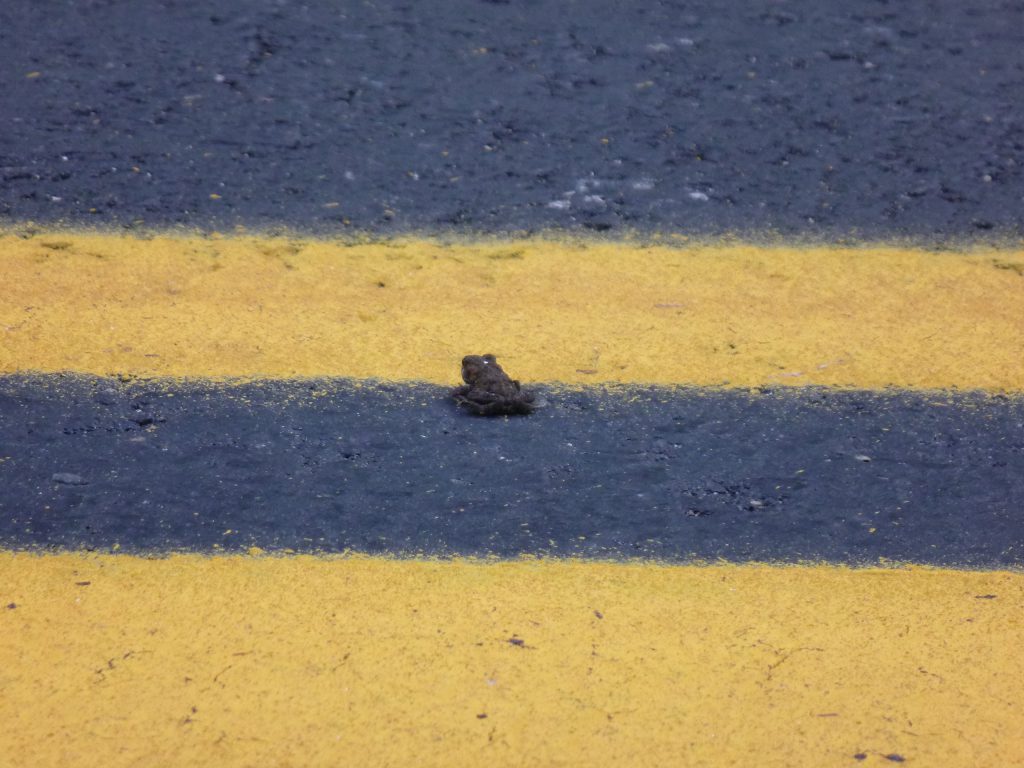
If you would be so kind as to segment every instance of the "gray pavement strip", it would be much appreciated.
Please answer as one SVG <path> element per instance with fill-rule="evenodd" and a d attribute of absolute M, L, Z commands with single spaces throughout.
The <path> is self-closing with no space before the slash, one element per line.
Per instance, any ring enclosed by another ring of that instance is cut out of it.
<path fill-rule="evenodd" d="M 1002 242 L 1024 234 L 1024 116 L 1020 84 L 1024 73 L 1024 7 L 1018 2 L 877 3 L 870 0 L 768 3 L 590 1 L 569 6 L 554 2 L 341 3 L 319 0 L 293 5 L 271 0 L 214 0 L 200 4 L 138 0 L 128 3 L 5 3 L 1 4 L 0 225 L 30 221 L 81 225 L 294 228 L 319 232 L 516 232 L 555 229 L 616 234 L 657 231 L 837 239 L 905 238 L 938 243 L 954 238 Z"/>
<path fill-rule="evenodd" d="M 878 558 L 953 566 L 1020 567 L 1024 552 L 1024 399 L 975 393 L 842 392 L 819 388 L 751 392 L 637 387 L 620 390 L 539 388 L 544 405 L 529 417 L 478 418 L 458 410 L 442 387 L 337 380 L 260 382 L 230 387 L 198 382 L 128 382 L 72 376 L 0 377 L 0 547 L 109 549 L 142 552 L 240 550 L 253 546 L 314 552 L 356 551 L 402 555 L 549 555 L 689 561 L 705 559 L 874 563 Z"/>

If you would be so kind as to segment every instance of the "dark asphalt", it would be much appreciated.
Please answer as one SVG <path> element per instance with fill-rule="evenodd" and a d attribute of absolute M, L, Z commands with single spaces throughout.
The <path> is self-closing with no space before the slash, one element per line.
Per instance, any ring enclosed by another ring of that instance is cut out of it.
<path fill-rule="evenodd" d="M 39 2 L 12 0 L 0 8 L 0 225 L 35 221 L 93 225 L 294 228 L 317 232 L 498 231 L 562 228 L 620 234 L 631 230 L 784 235 L 817 238 L 1003 239 L 1024 234 L 1024 7 L 1020 0 L 908 2 L 868 0 L 764 2 L 668 2 L 473 0 L 420 3 L 252 0 Z"/>
<path fill-rule="evenodd" d="M 999 397 L 784 390 L 757 394 L 663 389 L 546 393 L 548 404 L 530 417 L 487 419 L 460 413 L 438 387 L 386 385 L 355 387 L 344 381 L 263 383 L 233 389 L 178 383 L 171 393 L 151 384 L 55 376 L 0 378 L 0 548 L 109 548 L 118 543 L 123 551 L 278 549 L 406 554 L 641 556 L 677 561 L 722 558 L 732 561 L 808 559 L 857 564 L 891 560 L 984 568 L 1024 565 L 1024 399 Z"/>

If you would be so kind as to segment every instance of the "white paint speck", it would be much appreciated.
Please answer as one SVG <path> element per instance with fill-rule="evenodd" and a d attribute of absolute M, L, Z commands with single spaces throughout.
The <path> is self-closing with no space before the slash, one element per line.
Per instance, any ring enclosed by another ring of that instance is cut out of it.
<path fill-rule="evenodd" d="M 709 196 L 702 192 L 696 191 L 688 193 L 688 197 L 693 200 L 698 201 L 709 201 Z"/>
<path fill-rule="evenodd" d="M 214 75 L 214 81 L 218 83 L 223 83 L 227 80 L 226 79 L 225 75 L 219 73 Z"/>
<path fill-rule="evenodd" d="M 634 190 L 643 191 L 648 191 L 654 189 L 655 183 L 653 179 L 644 177 L 633 182 L 631 185 Z"/>
<path fill-rule="evenodd" d="M 561 210 L 565 210 L 569 208 L 571 204 L 569 200 L 553 200 L 548 203 L 546 207 Z"/>

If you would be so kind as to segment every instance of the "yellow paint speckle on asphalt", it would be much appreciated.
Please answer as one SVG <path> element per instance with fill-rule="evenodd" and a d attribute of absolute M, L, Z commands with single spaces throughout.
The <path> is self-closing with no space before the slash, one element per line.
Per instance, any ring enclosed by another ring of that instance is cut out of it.
<path fill-rule="evenodd" d="M 263 377 L 334 376 L 453 382 L 463 354 L 494 352 L 518 379 L 572 384 L 623 383 L 691 384 L 704 386 L 821 385 L 862 388 L 953 388 L 1024 391 L 1024 250 L 939 253 L 893 247 L 796 247 L 713 244 L 677 247 L 535 239 L 452 243 L 412 239 L 363 244 L 311 239 L 239 237 L 138 237 L 54 232 L 30 237 L 0 236 L 0 373 L 29 371 L 183 377 Z"/>
<path fill-rule="evenodd" d="M 264 557 L 34 555 L 8 552 L 0 556 L 0 751 L 3 766 L 368 766 L 678 765 L 753 766 L 890 765 L 889 754 L 921 766 L 1011 766 L 1024 762 L 1024 574 L 827 567 L 683 566 L 564 561 L 452 562 Z"/>

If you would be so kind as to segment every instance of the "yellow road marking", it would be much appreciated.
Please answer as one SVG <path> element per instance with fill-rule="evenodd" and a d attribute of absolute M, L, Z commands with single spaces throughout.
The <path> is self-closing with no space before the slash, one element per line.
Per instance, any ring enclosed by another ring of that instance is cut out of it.
<path fill-rule="evenodd" d="M 259 557 L 35 555 L 9 552 L 0 554 L 0 750 L 8 766 L 248 765 L 416 765 L 420 766 L 625 765 L 800 766 L 853 765 L 856 753 L 878 766 L 892 753 L 918 765 L 995 766 L 1019 764 L 1024 757 L 1024 573 L 749 566 L 684 567 L 573 561 L 451 562 Z"/>
<path fill-rule="evenodd" d="M 1024 251 L 981 251 L 953 254 L 885 247 L 842 248 L 733 245 L 642 247 L 634 244 L 532 240 L 465 243 L 413 240 L 357 245 L 318 240 L 241 238 L 134 237 L 54 233 L 32 237 L 0 236 L 0 372 L 35 371 L 186 377 L 261 377 L 336 376 L 453 382 L 463 354 L 494 352 L 518 379 L 583 384 L 617 382 L 735 386 L 819 384 L 845 387 L 964 388 L 1024 391 Z"/>

